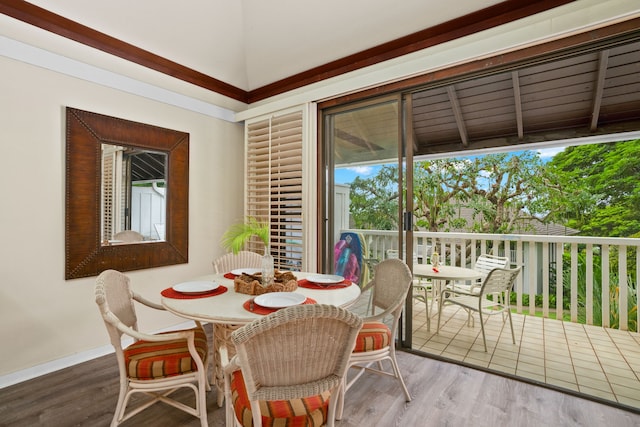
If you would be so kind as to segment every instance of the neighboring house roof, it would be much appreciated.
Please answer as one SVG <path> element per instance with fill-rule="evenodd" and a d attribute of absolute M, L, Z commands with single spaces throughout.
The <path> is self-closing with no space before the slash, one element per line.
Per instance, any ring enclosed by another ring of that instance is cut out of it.
<path fill-rule="evenodd" d="M 563 225 L 554 223 L 544 224 L 539 221 L 536 221 L 527 219 L 519 222 L 521 226 L 516 228 L 513 233 L 520 234 L 549 235 L 574 235 L 579 233 L 579 230 L 574 229 Z M 482 214 L 478 214 L 474 216 L 475 212 L 473 208 L 462 207 L 457 209 L 459 214 L 457 218 L 465 219 L 467 224 L 471 225 L 480 218 Z M 451 228 L 451 231 L 464 232 L 469 232 L 469 229 Z"/>

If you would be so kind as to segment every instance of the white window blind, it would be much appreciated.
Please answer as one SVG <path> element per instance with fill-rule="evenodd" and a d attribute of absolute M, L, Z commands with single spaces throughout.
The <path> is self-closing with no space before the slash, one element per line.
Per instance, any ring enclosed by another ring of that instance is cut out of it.
<path fill-rule="evenodd" d="M 302 110 L 277 116 L 273 116 L 247 124 L 247 158 L 246 171 L 247 177 L 246 214 L 270 223 L 270 250 L 275 260 L 275 268 L 285 270 L 300 270 L 303 264 L 304 237 L 303 232 L 303 190 L 302 186 L 303 174 L 302 144 L 303 138 L 303 117 Z M 262 247 L 260 241 L 249 242 L 247 249 L 260 252 Z"/>

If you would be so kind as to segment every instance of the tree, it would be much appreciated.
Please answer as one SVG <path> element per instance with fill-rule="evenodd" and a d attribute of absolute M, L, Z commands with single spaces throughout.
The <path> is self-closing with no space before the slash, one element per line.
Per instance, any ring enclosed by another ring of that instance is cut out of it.
<path fill-rule="evenodd" d="M 418 219 L 417 225 L 430 231 L 446 231 L 454 229 L 484 233 L 506 233 L 526 229 L 530 221 L 549 222 L 563 213 L 564 207 L 561 201 L 566 193 L 566 185 L 562 185 L 561 178 L 554 175 L 544 166 L 536 153 L 531 151 L 524 151 L 516 154 L 492 154 L 470 158 L 453 158 L 419 162 L 414 169 L 415 214 Z M 472 223 L 468 224 L 459 214 L 461 208 L 468 208 L 472 210 Z"/>
<path fill-rule="evenodd" d="M 567 225 L 580 230 L 582 235 L 620 237 L 628 237 L 640 232 L 640 186 L 637 181 L 640 174 L 640 140 L 577 146 L 569 147 L 554 157 L 548 166 L 566 181 L 577 183 L 582 187 L 584 193 L 588 193 L 590 197 L 583 197 L 580 203 L 574 203 L 566 213 Z"/>
<path fill-rule="evenodd" d="M 354 222 L 354 227 L 364 229 L 392 230 L 398 228 L 398 192 L 397 188 L 398 174 L 397 166 L 384 165 L 379 171 L 377 175 L 371 178 L 363 179 L 357 176 L 350 186 L 350 209 L 351 217 Z"/>

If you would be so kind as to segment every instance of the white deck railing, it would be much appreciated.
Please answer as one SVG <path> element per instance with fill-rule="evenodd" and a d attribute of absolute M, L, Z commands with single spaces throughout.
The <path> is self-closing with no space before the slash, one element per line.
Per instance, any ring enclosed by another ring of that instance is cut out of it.
<path fill-rule="evenodd" d="M 640 275 L 640 239 L 533 235 L 510 235 L 434 232 L 413 232 L 414 262 L 427 263 L 433 248 L 437 248 L 443 262 L 449 265 L 473 267 L 475 261 L 480 254 L 487 253 L 510 257 L 512 267 L 522 266 L 522 273 L 518 276 L 515 287 L 516 295 L 514 309 L 519 313 L 543 316 L 617 329 L 638 331 L 640 316 L 637 307 L 637 279 Z M 398 231 L 364 230 L 346 230 L 361 234 L 366 244 L 366 257 L 375 262 L 386 258 L 389 250 L 398 251 Z M 525 306 L 525 295 L 535 295 L 539 299 L 529 298 Z M 563 303 L 566 299 L 569 308 L 565 309 Z"/>

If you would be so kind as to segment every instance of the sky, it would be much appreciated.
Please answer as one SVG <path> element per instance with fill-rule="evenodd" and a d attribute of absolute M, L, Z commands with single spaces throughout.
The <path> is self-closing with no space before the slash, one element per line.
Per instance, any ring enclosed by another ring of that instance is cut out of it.
<path fill-rule="evenodd" d="M 344 168 L 339 168 L 335 170 L 335 184 L 349 184 L 358 176 L 364 179 L 369 178 L 376 175 L 381 167 L 381 165 L 368 165 L 364 166 L 359 166 Z M 557 154 L 565 149 L 565 147 L 555 147 L 551 148 L 546 148 L 537 150 L 538 154 L 543 162 L 546 162 L 550 160 Z"/>

